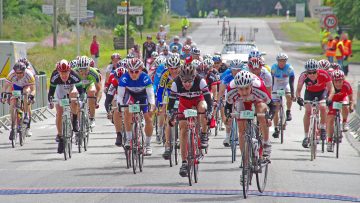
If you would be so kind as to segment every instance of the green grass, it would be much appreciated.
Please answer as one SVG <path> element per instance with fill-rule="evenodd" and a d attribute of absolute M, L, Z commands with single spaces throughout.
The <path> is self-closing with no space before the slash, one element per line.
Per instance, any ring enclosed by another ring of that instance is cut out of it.
<path fill-rule="evenodd" d="M 320 33 L 319 20 L 317 19 L 305 19 L 305 21 L 303 22 L 285 22 L 281 23 L 281 30 L 288 36 L 290 40 L 300 42 L 319 42 L 320 40 L 319 31 Z"/>
<path fill-rule="evenodd" d="M 305 46 L 303 47 L 299 47 L 298 46 L 297 51 L 300 51 L 304 53 L 310 54 L 314 54 L 314 55 L 323 53 L 322 52 L 322 50 L 320 46 Z"/>
<path fill-rule="evenodd" d="M 71 36 L 71 43 L 66 45 L 59 45 L 55 51 L 52 47 L 45 47 L 39 44 L 29 50 L 27 54 L 30 61 L 40 70 L 45 72 L 49 76 L 54 69 L 56 62 L 62 59 L 72 60 L 76 57 L 77 53 L 76 33 L 72 31 Z M 81 35 L 80 42 L 81 42 L 80 55 L 90 55 L 89 50 L 93 34 L 96 34 L 100 45 L 100 49 L 99 68 L 105 68 L 110 61 L 110 57 L 114 52 L 118 52 L 122 57 L 126 56 L 126 50 L 114 50 L 113 45 L 113 39 L 114 35 L 112 30 L 96 29 L 88 29 L 84 28 L 84 34 Z M 173 35 L 180 35 L 181 29 L 180 20 L 176 18 L 170 18 L 170 32 L 167 36 L 171 39 Z M 135 43 L 142 45 L 143 42 L 145 41 L 146 35 L 151 34 L 154 40 L 156 33 L 158 30 L 158 26 L 151 29 L 147 29 L 143 31 L 143 39 L 141 39 L 139 34 L 134 35 Z M 164 25 L 169 21 L 165 17 L 162 21 Z"/>

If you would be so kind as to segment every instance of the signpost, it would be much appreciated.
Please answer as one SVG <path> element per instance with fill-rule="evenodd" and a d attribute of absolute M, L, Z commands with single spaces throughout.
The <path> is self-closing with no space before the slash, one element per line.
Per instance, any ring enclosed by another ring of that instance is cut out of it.
<path fill-rule="evenodd" d="M 297 3 L 296 6 L 296 22 L 304 22 L 305 12 L 305 3 Z"/>
<path fill-rule="evenodd" d="M 279 17 L 279 11 L 284 8 L 282 6 L 280 2 L 281 1 L 278 1 L 275 6 L 275 10 L 277 10 L 277 14 Z"/>
<path fill-rule="evenodd" d="M 338 21 L 335 15 L 333 14 L 329 14 L 331 15 L 327 15 L 324 19 L 324 24 L 328 29 L 332 29 L 336 27 L 338 22 Z"/>
<path fill-rule="evenodd" d="M 53 15 L 53 5 L 42 5 L 42 13 L 46 14 L 47 15 Z"/>
<path fill-rule="evenodd" d="M 132 6 L 130 7 L 129 8 L 129 15 L 142 15 L 143 13 L 143 7 L 141 6 Z M 126 7 L 118 6 L 117 9 L 117 14 L 124 15 L 126 15 L 127 8 Z"/>
<path fill-rule="evenodd" d="M 137 16 L 136 19 L 136 23 L 138 27 L 139 25 L 140 30 L 139 28 L 140 32 L 140 36 L 142 40 L 142 32 L 143 20 L 143 16 Z"/>

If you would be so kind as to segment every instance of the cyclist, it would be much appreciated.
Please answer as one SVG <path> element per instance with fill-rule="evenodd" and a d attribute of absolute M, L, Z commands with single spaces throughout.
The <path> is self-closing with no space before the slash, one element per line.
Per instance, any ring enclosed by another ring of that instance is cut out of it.
<path fill-rule="evenodd" d="M 266 113 L 268 107 L 269 109 L 269 117 L 272 118 L 274 114 L 275 110 L 275 106 L 272 100 L 269 92 L 267 91 L 263 81 L 255 75 L 247 71 L 243 70 L 238 72 L 234 78 L 227 87 L 225 110 L 226 117 L 230 119 L 233 109 L 233 105 L 236 112 L 247 110 L 252 110 L 252 106 L 254 105 L 256 113 Z M 269 123 L 271 126 L 271 122 L 267 122 L 267 118 L 258 116 L 257 120 L 260 126 L 260 130 L 263 137 L 263 156 L 269 157 L 271 152 L 271 145 L 269 139 Z M 241 152 L 243 152 L 244 148 L 244 141 L 245 143 L 244 133 L 246 129 L 246 120 L 237 119 L 239 141 Z"/>
<path fill-rule="evenodd" d="M 187 109 L 196 108 L 198 112 L 206 113 L 207 119 L 202 115 L 200 115 L 201 133 L 200 137 L 201 139 L 201 148 L 208 148 L 208 137 L 206 136 L 207 128 L 207 121 L 211 119 L 212 113 L 212 102 L 211 97 L 206 81 L 196 74 L 196 69 L 193 65 L 189 64 L 185 64 L 181 69 L 179 75 L 172 84 L 170 97 L 167 109 L 170 116 L 169 125 L 173 126 L 174 114 L 174 104 L 176 99 L 179 98 L 179 105 L 178 112 L 183 113 Z M 188 175 L 187 172 L 188 165 L 186 160 L 187 156 L 187 124 L 183 117 L 179 115 L 180 141 L 180 146 L 182 162 L 179 173 L 182 177 L 186 177 Z M 189 92 L 193 92 L 195 94 L 189 94 Z"/>
<path fill-rule="evenodd" d="M 90 67 L 90 62 L 87 56 L 81 57 L 79 61 L 78 62 L 78 67 L 74 69 L 73 70 L 77 72 L 80 77 L 83 87 L 89 98 L 89 113 L 90 125 L 92 128 L 95 127 L 95 113 L 96 105 L 98 104 L 101 93 L 101 86 L 99 73 L 95 69 Z"/>
<path fill-rule="evenodd" d="M 150 58 L 152 58 L 152 53 L 155 52 L 156 52 L 156 44 L 152 41 L 152 37 L 153 36 L 149 35 L 148 34 L 147 39 L 143 44 L 143 48 L 142 55 L 144 58 L 144 62 L 148 62 L 146 61 Z"/>
<path fill-rule="evenodd" d="M 158 53 L 159 55 L 162 51 L 163 53 L 163 50 L 167 45 L 165 41 L 166 40 L 161 39 L 160 41 L 159 39 L 159 42 L 156 46 L 156 50 Z"/>
<path fill-rule="evenodd" d="M 183 43 L 183 47 L 186 45 L 188 45 L 192 48 L 196 47 L 196 42 L 195 44 L 192 40 L 192 37 L 191 36 L 187 36 L 185 42 Z"/>
<path fill-rule="evenodd" d="M 145 122 L 145 133 L 146 137 L 145 142 L 145 149 L 146 147 L 145 155 L 149 156 L 153 153 L 150 144 L 153 130 L 152 113 L 155 109 L 155 104 L 154 91 L 150 77 L 146 73 L 142 72 L 144 66 L 143 62 L 139 59 L 133 58 L 135 59 L 128 60 L 127 65 L 128 72 L 122 75 L 119 81 L 117 101 L 118 105 L 129 104 L 133 104 L 137 103 L 142 104 L 150 104 L 150 106 L 141 106 L 141 109 L 144 114 Z M 132 115 L 129 111 L 127 107 L 124 112 L 124 120 L 129 122 L 124 122 L 125 126 L 126 136 L 125 148 L 130 149 L 130 142 L 132 138 L 131 123 Z"/>
<path fill-rule="evenodd" d="M 30 117 L 31 109 L 31 105 L 28 103 L 34 103 L 35 99 L 34 99 L 36 91 L 35 88 L 35 78 L 32 72 L 27 68 L 25 64 L 21 62 L 18 62 L 14 64 L 13 68 L 8 75 L 5 80 L 6 81 L 2 89 L 1 99 L 2 103 L 5 103 L 5 92 L 11 92 L 12 90 L 16 90 L 20 91 L 25 95 L 24 100 L 24 118 L 23 123 L 27 124 L 26 133 L 27 137 L 32 135 L 30 128 L 30 123 L 31 119 Z M 12 123 L 10 135 L 8 140 L 13 140 L 15 135 L 14 133 L 15 115 L 12 113 L 15 105 L 15 100 L 11 98 L 10 103 L 10 116 Z"/>
<path fill-rule="evenodd" d="M 252 51 L 249 53 L 248 60 L 249 62 L 252 57 L 261 58 L 261 60 L 263 63 L 263 67 L 269 72 L 271 72 L 271 70 L 270 66 L 269 66 L 265 64 L 265 60 L 262 53 L 258 51 Z"/>
<path fill-rule="evenodd" d="M 287 62 L 288 58 L 287 54 L 283 53 L 279 53 L 276 58 L 277 63 L 273 64 L 271 68 L 271 72 L 273 80 L 273 85 L 272 90 L 274 94 L 272 94 L 273 101 L 275 102 L 276 106 L 278 106 L 280 97 L 276 94 L 278 90 L 285 90 L 286 96 L 285 94 L 286 104 L 286 121 L 291 121 L 292 117 L 291 112 L 292 102 L 295 101 L 294 90 L 294 85 L 295 75 L 293 67 Z M 272 136 L 275 138 L 279 138 L 279 129 L 277 128 L 279 119 L 278 111 L 279 109 L 277 108 L 275 113 L 274 120 L 275 130 Z"/>
<path fill-rule="evenodd" d="M 155 71 L 150 74 L 149 75 L 153 77 L 153 81 L 154 95 L 157 91 L 157 90 L 160 80 L 161 76 L 166 70 L 167 69 L 166 64 L 167 61 L 166 58 L 162 57 L 158 57 L 155 61 L 154 63 Z"/>
<path fill-rule="evenodd" d="M 172 53 L 170 52 L 169 51 L 169 46 L 166 45 L 163 49 L 161 53 L 158 55 L 161 57 L 165 57 L 163 58 L 168 59 L 171 55 L 172 57 Z"/>
<path fill-rule="evenodd" d="M 218 97 L 219 99 L 221 98 L 225 99 L 224 97 L 228 84 L 233 80 L 235 75 L 242 70 L 246 70 L 244 62 L 239 59 L 235 59 L 230 62 L 230 66 L 228 70 L 223 73 L 220 77 L 220 84 Z M 225 140 L 224 138 L 223 145 L 226 147 L 230 146 L 230 143 L 231 121 L 228 121 L 228 123 L 225 123 L 226 133 Z M 224 122 L 226 120 L 224 112 L 224 107 L 222 106 L 221 110 L 221 114 Z"/>
<path fill-rule="evenodd" d="M 174 42 L 170 43 L 169 47 L 172 52 L 173 48 L 173 47 L 177 47 L 177 52 L 181 54 L 182 46 L 182 45 L 179 41 L 179 36 L 174 36 L 173 41 Z"/>
<path fill-rule="evenodd" d="M 50 78 L 50 88 L 48 93 L 48 97 L 49 105 L 50 109 L 54 108 L 53 98 L 55 93 L 56 99 L 63 99 L 64 97 L 75 98 L 78 96 L 82 99 L 84 98 L 84 90 L 81 81 L 80 77 L 75 71 L 71 69 L 68 62 L 64 59 L 56 64 L 56 70 L 54 70 Z M 63 109 L 60 104 L 56 104 L 56 121 L 57 133 L 56 140 L 58 143 L 58 153 L 63 153 L 64 147 L 63 149 L 62 127 L 62 119 Z M 78 110 L 78 105 L 75 101 L 71 101 L 72 122 L 73 130 L 74 132 L 78 132 L 78 120 L 77 116 Z"/>
<path fill-rule="evenodd" d="M 17 62 L 21 62 L 25 64 L 26 65 L 26 69 L 28 69 L 32 72 L 34 76 L 39 74 L 38 73 L 37 71 L 29 61 L 27 58 L 23 57 L 24 58 L 19 58 L 17 61 Z"/>
<path fill-rule="evenodd" d="M 325 100 L 326 96 L 332 94 L 332 85 L 331 78 L 326 71 L 319 69 L 318 62 L 313 59 L 309 59 L 305 64 L 305 71 L 301 74 L 299 78 L 296 92 L 297 102 L 300 106 L 304 106 L 304 99 L 309 101 L 314 101 L 317 97 L 319 102 Z M 310 103 L 305 105 L 305 112 L 303 120 L 304 126 L 305 137 L 301 145 L 305 148 L 309 147 L 310 138 L 308 136 L 310 122 L 311 108 L 312 108 Z M 326 135 L 325 125 L 326 119 L 326 107 L 320 104 L 320 129 L 321 139 L 325 141 Z M 303 100 L 300 96 L 301 91 L 304 84 L 306 85 L 305 95 Z"/>
<path fill-rule="evenodd" d="M 199 49 L 195 47 L 193 49 L 192 47 L 191 54 L 191 58 L 192 60 L 197 59 L 195 60 L 203 61 L 203 59 L 200 55 L 200 49 Z"/>
<path fill-rule="evenodd" d="M 119 53 L 113 53 L 111 56 L 111 61 L 109 65 L 107 67 L 105 71 L 106 72 L 105 81 L 108 81 L 110 73 L 111 73 L 111 71 L 115 70 L 117 67 L 118 62 L 121 60 L 121 57 Z"/>
<path fill-rule="evenodd" d="M 260 57 L 254 57 L 249 59 L 248 64 L 249 71 L 257 76 L 264 81 L 264 83 L 268 92 L 270 93 L 272 89 L 272 78 L 271 73 L 267 71 Z"/>
<path fill-rule="evenodd" d="M 167 70 L 162 74 L 157 92 L 157 107 L 158 105 L 160 110 L 159 119 L 159 127 L 160 131 L 159 135 L 160 135 L 164 134 L 162 132 L 164 124 L 166 120 L 166 106 L 168 102 L 167 99 L 169 97 L 172 84 L 176 77 L 178 76 L 180 64 L 180 58 L 176 56 L 171 56 L 167 61 Z M 170 126 L 166 124 L 165 137 L 165 151 L 163 155 L 164 159 L 168 159 L 169 155 L 171 154 L 170 149 Z M 161 142 L 160 137 L 155 138 L 159 144 Z"/>
<path fill-rule="evenodd" d="M 326 120 L 327 120 L 327 149 L 328 152 L 333 152 L 333 147 L 332 142 L 334 130 L 334 121 L 336 113 L 336 109 L 333 109 L 332 102 L 341 102 L 344 104 L 349 104 L 349 106 L 343 105 L 341 112 L 342 114 L 343 131 L 348 131 L 349 129 L 348 121 L 347 121 L 349 113 L 354 110 L 354 102 L 353 91 L 351 86 L 349 82 L 345 80 L 345 73 L 339 69 L 332 72 L 333 86 L 334 90 L 333 94 L 330 94 L 327 102 L 329 110 Z M 340 132 L 339 142 L 341 142 L 342 134 Z"/>
<path fill-rule="evenodd" d="M 184 45 L 182 53 L 180 58 L 183 60 L 190 60 L 191 63 L 191 46 L 187 45 Z"/>
<path fill-rule="evenodd" d="M 211 58 L 207 58 L 209 59 L 206 59 L 202 62 L 200 64 L 197 68 L 197 72 L 201 77 L 205 79 L 208 85 L 209 90 L 211 94 L 211 97 L 216 104 L 218 100 L 218 84 L 220 84 L 220 77 L 216 69 L 213 68 L 214 64 L 214 63 Z"/>
<path fill-rule="evenodd" d="M 186 36 L 186 30 L 189 28 L 190 22 L 186 16 L 185 15 L 181 21 L 182 32 L 183 34 L 184 32 L 183 37 Z"/>
<path fill-rule="evenodd" d="M 212 59 L 214 62 L 214 67 L 219 73 L 220 74 L 224 73 L 228 68 L 227 67 L 225 63 L 223 63 L 220 55 L 214 55 L 212 58 Z"/>

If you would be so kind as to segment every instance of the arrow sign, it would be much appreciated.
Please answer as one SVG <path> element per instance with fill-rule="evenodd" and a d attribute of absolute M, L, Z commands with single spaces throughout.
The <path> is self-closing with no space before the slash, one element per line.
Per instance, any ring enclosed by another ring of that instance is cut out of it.
<path fill-rule="evenodd" d="M 275 9 L 277 10 L 277 14 L 279 17 L 279 10 L 283 9 L 282 5 L 281 5 L 280 1 L 278 1 L 275 6 Z"/>

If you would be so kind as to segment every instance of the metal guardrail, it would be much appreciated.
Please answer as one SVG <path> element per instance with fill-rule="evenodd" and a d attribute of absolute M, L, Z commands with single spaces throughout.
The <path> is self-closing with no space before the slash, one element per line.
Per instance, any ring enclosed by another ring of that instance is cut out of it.
<path fill-rule="evenodd" d="M 352 132 L 353 131 L 357 136 L 356 138 L 359 142 L 360 140 L 360 82 L 358 82 L 358 86 L 357 95 L 356 104 L 355 115 L 353 115 L 349 123 L 349 126 Z"/>
<path fill-rule="evenodd" d="M 47 111 L 50 115 L 55 116 L 53 113 L 48 110 L 47 105 L 48 107 L 47 92 L 47 79 L 46 75 L 37 75 L 35 76 L 36 82 L 36 89 L 35 102 L 32 106 L 32 111 L 31 118 L 33 122 L 44 121 L 42 120 L 47 119 L 47 118 L 45 114 Z M 9 125 L 10 127 L 11 122 L 9 118 L 9 105 L 0 103 L 0 127 L 4 128 L 5 130 L 9 130 Z M 0 79 L 0 89 L 1 91 L 3 87 L 6 82 L 4 78 Z M 0 133 L 2 132 L 0 129 Z"/>

